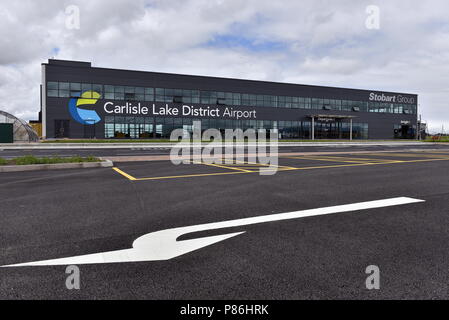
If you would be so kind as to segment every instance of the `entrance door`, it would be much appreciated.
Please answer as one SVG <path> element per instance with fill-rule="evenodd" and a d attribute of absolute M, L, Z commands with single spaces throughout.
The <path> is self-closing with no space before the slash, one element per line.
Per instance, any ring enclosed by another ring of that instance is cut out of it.
<path fill-rule="evenodd" d="M 84 138 L 88 139 L 92 139 L 96 138 L 96 128 L 95 121 L 92 121 L 91 125 L 90 123 L 84 124 Z M 87 122 L 89 121 L 88 119 Z"/>
<path fill-rule="evenodd" d="M 407 124 L 402 124 L 400 125 L 396 125 L 394 131 L 394 135 L 395 139 L 414 139 L 414 135 L 415 133 L 414 129 L 411 125 Z"/>
<path fill-rule="evenodd" d="M 55 138 L 69 138 L 70 136 L 70 120 L 55 120 L 54 123 L 55 134 Z"/>
<path fill-rule="evenodd" d="M 346 124 L 339 120 L 335 120 L 331 121 L 315 121 L 315 139 L 326 139 L 330 140 L 339 139 L 349 139 L 349 132 L 345 135 L 344 128 Z M 349 130 L 349 125 L 347 125 L 347 126 Z"/>

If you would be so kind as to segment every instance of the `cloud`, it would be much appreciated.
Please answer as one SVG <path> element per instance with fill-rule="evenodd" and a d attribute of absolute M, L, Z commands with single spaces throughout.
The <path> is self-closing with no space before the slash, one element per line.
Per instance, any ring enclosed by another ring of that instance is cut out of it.
<path fill-rule="evenodd" d="M 5 110 L 27 119 L 37 118 L 39 104 L 40 64 L 50 58 L 68 59 L 92 61 L 95 66 L 242 78 L 416 93 L 420 95 L 421 113 L 435 131 L 444 123 L 449 127 L 449 113 L 447 109 L 449 74 L 449 4 L 443 0 L 432 1 L 432 5 L 417 0 L 377 1 L 380 10 L 381 26 L 380 30 L 368 30 L 365 26 L 367 1 L 344 0 L 338 1 L 323 0 L 319 1 L 217 0 L 159 0 L 151 1 L 99 0 L 95 1 L 81 0 L 34 0 L 12 1 L 0 0 L 0 45 L 3 49 L 0 55 L 0 99 Z M 65 7 L 76 4 L 80 10 L 80 29 L 67 29 Z"/>

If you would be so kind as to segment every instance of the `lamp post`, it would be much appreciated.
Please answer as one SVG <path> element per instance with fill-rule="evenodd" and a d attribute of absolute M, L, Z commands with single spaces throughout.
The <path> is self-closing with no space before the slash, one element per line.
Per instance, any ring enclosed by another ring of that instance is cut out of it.
<path fill-rule="evenodd" d="M 421 140 L 421 115 L 419 114 L 420 104 L 419 105 L 418 103 L 416 112 L 417 118 L 417 128 L 415 136 L 417 140 Z"/>

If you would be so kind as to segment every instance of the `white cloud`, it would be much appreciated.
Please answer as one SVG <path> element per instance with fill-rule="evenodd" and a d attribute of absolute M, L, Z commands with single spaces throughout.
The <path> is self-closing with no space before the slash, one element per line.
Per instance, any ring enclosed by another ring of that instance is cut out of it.
<path fill-rule="evenodd" d="M 320 1 L 218 0 L 163 0 L 151 1 L 99 0 L 95 1 L 81 0 L 24 0 L 20 1 L 0 0 L 0 98 L 5 109 L 27 119 L 36 118 L 39 104 L 40 64 L 53 55 L 57 58 L 92 61 L 95 66 L 197 74 L 335 86 L 419 93 L 423 116 L 435 130 L 445 123 L 449 129 L 448 95 L 449 69 L 449 5 L 445 0 L 434 0 L 431 4 L 415 0 L 376 1 L 381 10 L 381 30 L 369 30 L 365 28 L 366 8 L 372 1 L 345 0 L 337 1 L 324 0 Z M 65 7 L 70 4 L 78 5 L 81 11 L 81 27 L 78 31 L 65 29 Z M 236 45 L 219 46 L 220 36 L 236 38 Z M 263 47 L 264 43 L 279 45 Z"/>

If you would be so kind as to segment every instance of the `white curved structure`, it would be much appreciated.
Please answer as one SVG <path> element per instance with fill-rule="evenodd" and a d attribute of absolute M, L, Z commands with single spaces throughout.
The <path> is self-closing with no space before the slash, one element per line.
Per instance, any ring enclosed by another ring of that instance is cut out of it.
<path fill-rule="evenodd" d="M 0 111 L 0 123 L 8 123 L 13 124 L 13 134 L 14 142 L 38 142 L 39 140 L 38 134 L 36 132 L 29 124 L 24 121 L 4 111 Z"/>

